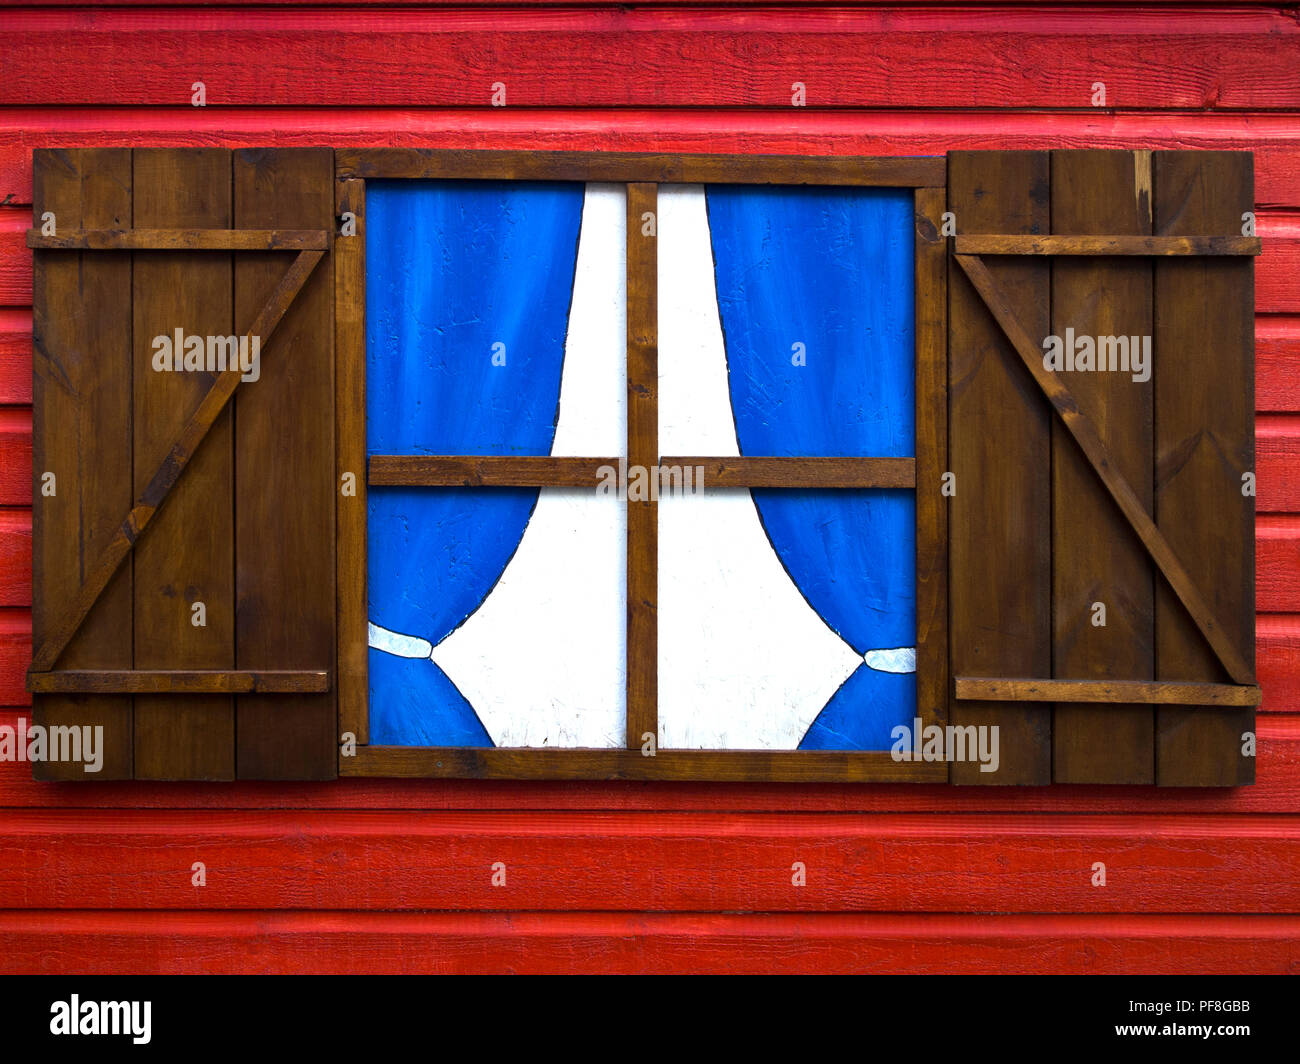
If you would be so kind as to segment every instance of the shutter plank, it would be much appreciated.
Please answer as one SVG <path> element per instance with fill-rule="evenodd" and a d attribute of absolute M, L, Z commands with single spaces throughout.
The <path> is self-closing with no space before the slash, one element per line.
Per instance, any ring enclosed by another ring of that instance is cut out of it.
<path fill-rule="evenodd" d="M 135 667 L 145 669 L 229 669 L 234 667 L 232 410 L 221 412 L 148 530 L 135 546 Z M 134 462 L 136 491 L 142 490 L 215 377 L 205 372 L 157 372 L 152 369 L 151 338 L 182 328 L 186 335 L 233 335 L 232 257 L 227 252 L 135 252 L 134 257 Z M 136 696 L 135 774 L 138 779 L 234 779 L 234 706 L 230 695 Z M 231 153 L 224 149 L 137 149 L 134 153 L 134 226 L 138 228 L 229 228 L 231 224 Z M 191 625 L 191 605 L 200 600 L 206 607 L 206 627 Z"/>
<path fill-rule="evenodd" d="M 242 383 L 235 395 L 235 535 L 238 668 L 251 670 L 334 669 L 334 369 L 331 272 L 319 267 L 300 290 L 263 353 L 260 379 Z M 237 698 L 237 766 L 240 779 L 332 779 L 337 773 L 336 716 L 334 694 L 244 694 Z M 328 149 L 251 149 L 234 152 L 233 169 L 235 226 L 239 228 L 331 229 L 333 214 L 333 152 Z M 237 254 L 235 264 L 235 317 L 241 330 L 248 327 L 293 260 L 293 254 Z"/>
<path fill-rule="evenodd" d="M 1156 463 L 1156 523 L 1184 564 L 1193 572 L 1220 626 L 1254 668 L 1254 499 L 1241 494 L 1241 475 L 1254 469 L 1253 263 L 1249 260 L 1216 259 L 1161 259 L 1155 266 L 1155 345 L 1161 368 L 1155 392 Z M 1240 234 L 1242 213 L 1253 209 L 1253 158 L 1245 152 L 1155 152 L 1154 157 L 1155 233 L 1162 236 Z M 1167 707 L 1157 709 L 1156 781 L 1163 786 L 1232 786 L 1254 782 L 1255 759 L 1241 756 L 1242 733 L 1254 730 L 1254 711 Z M 1226 673 L 1169 588 L 1160 582 L 1156 599 L 1156 676 L 1161 680 L 1223 682 Z"/>
<path fill-rule="evenodd" d="M 127 253 L 40 254 L 34 256 L 33 535 L 33 641 L 39 645 L 51 624 L 71 605 L 87 575 L 86 568 L 106 546 L 131 504 L 131 263 Z M 131 214 L 131 154 L 129 149 L 77 149 L 34 153 L 34 214 L 39 229 L 43 212 L 54 211 L 58 231 L 128 226 Z M 33 700 L 33 721 L 41 726 L 103 726 L 103 764 L 98 774 L 87 775 L 82 764 L 36 762 L 33 775 L 46 780 L 131 778 L 132 770 L 132 705 L 130 696 L 36 695 Z M 131 568 L 121 568 L 58 660 L 64 668 L 123 668 L 131 665 Z M 42 496 L 41 474 L 48 471 L 56 475 L 57 495 Z"/>
<path fill-rule="evenodd" d="M 956 475 L 956 495 L 949 499 L 952 674 L 969 676 L 1049 676 L 1051 667 L 1050 473 L 1051 411 L 967 277 L 953 269 L 949 287 L 949 450 L 951 471 Z M 1046 152 L 949 152 L 948 210 L 955 212 L 958 234 L 1047 234 L 1050 225 L 1049 156 Z M 997 773 L 980 773 L 978 763 L 953 763 L 949 779 L 958 784 L 1047 784 L 1051 776 L 1050 716 L 1039 707 L 1007 702 L 954 702 L 949 721 L 959 727 L 986 725 L 1000 728 L 1001 765 Z M 1036 338 L 1048 334 L 1049 260 L 992 260 L 988 267 L 1008 293 L 1015 313 Z"/>
<path fill-rule="evenodd" d="M 1153 568 L 1145 550 L 1059 417 L 1052 420 L 1053 676 L 1058 678 L 1139 680 L 1153 677 L 1154 606 Z M 1151 161 L 1149 152 L 1083 150 L 1052 152 L 1052 234 L 1147 236 L 1151 229 Z M 1057 703 L 1053 719 L 1053 778 L 1058 783 L 1148 784 L 1154 782 L 1154 712 L 1148 705 Z M 1152 265 L 1144 259 L 1057 259 L 1052 266 L 1052 333 L 1063 338 L 1070 327 L 1076 335 L 1146 337 L 1152 334 Z M 1117 466 L 1149 513 L 1153 503 L 1152 382 L 1134 382 L 1129 372 L 1063 372 L 1080 410 L 1094 421 Z M 1093 626 L 1093 602 L 1106 606 L 1105 626 Z"/>

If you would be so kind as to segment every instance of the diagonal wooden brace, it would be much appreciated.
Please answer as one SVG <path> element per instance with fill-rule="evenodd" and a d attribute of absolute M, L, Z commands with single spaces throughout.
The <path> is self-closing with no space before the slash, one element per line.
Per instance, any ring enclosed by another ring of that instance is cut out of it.
<path fill-rule="evenodd" d="M 979 256 L 958 254 L 954 256 L 1032 376 L 1062 420 L 1102 482 L 1230 676 L 1237 684 L 1253 684 L 1253 670 L 1225 632 L 1190 576 L 1126 479 L 1122 476 L 1093 422 L 1084 414 L 1060 376 L 1044 367 L 1040 350 L 1018 321 L 1004 292 Z"/>
<path fill-rule="evenodd" d="M 108 545 L 96 559 L 74 601 L 60 614 L 34 655 L 29 673 L 50 671 L 126 557 L 158 511 L 240 383 L 242 371 L 238 364 L 218 375 Z M 265 344 L 325 253 L 321 251 L 301 251 L 262 307 L 246 335 L 260 337 Z"/>

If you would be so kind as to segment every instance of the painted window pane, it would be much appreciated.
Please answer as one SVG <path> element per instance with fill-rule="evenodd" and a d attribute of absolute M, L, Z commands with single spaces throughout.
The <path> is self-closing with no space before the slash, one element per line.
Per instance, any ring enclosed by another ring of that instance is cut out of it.
<path fill-rule="evenodd" d="M 549 455 L 618 455 L 624 451 L 625 220 L 622 188 L 552 183 L 372 182 L 367 192 L 367 429 L 369 454 Z M 623 739 L 625 518 L 620 500 L 584 489 L 371 488 L 368 501 L 371 742 L 379 745 L 620 746 Z"/>
<path fill-rule="evenodd" d="M 912 202 L 911 191 L 726 186 L 661 188 L 659 262 L 661 451 L 665 454 L 910 456 L 915 452 Z M 662 748 L 889 749 L 891 728 L 912 721 L 915 711 L 915 509 L 913 492 L 886 490 L 764 490 L 660 498 L 659 560 L 659 740 Z"/>

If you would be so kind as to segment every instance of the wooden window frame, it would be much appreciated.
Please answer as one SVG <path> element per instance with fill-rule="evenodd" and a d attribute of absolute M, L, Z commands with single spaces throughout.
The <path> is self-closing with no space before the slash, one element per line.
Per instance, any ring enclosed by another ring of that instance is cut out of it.
<path fill-rule="evenodd" d="M 614 457 L 367 456 L 365 395 L 365 205 L 367 180 L 532 180 L 626 183 L 628 220 L 627 274 L 628 464 L 645 466 L 704 465 L 706 487 L 912 488 L 916 493 L 917 711 L 922 726 L 945 724 L 949 691 L 947 512 L 939 489 L 947 461 L 947 248 L 940 234 L 946 203 L 946 157 L 828 157 L 397 149 L 338 149 L 335 154 L 336 214 L 356 218 L 356 235 L 335 240 L 336 448 L 338 481 L 355 476 L 356 496 L 339 495 L 337 564 L 338 614 L 337 684 L 340 734 L 356 736 L 355 755 L 340 755 L 340 776 L 830 782 L 948 782 L 947 762 L 895 761 L 889 751 L 811 751 L 658 749 L 651 757 L 642 753 L 643 733 L 657 733 L 657 503 L 622 499 L 627 508 L 627 732 L 625 749 L 371 746 L 368 740 L 367 485 L 454 486 L 596 486 L 598 466 L 618 463 Z M 913 190 L 914 202 L 916 446 L 913 459 L 846 457 L 681 457 L 658 455 L 657 360 L 657 237 L 641 237 L 641 212 L 655 209 L 658 185 L 703 183 L 877 187 Z"/>

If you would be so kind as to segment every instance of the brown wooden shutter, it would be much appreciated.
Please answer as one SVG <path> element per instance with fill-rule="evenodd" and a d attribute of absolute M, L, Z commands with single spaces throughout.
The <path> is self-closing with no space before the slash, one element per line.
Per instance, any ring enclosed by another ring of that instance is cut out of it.
<path fill-rule="evenodd" d="M 40 763 L 35 773 L 49 779 L 322 779 L 336 776 L 334 534 L 333 314 L 329 254 L 333 228 L 333 156 L 329 149 L 77 149 L 34 152 L 34 454 L 34 657 L 29 679 L 37 725 L 103 725 L 106 763 L 96 776 L 74 763 Z M 260 336 L 260 377 L 241 382 L 242 370 L 162 372 L 153 369 L 153 337 Z M 207 612 L 204 627 L 191 623 L 196 602 Z M 42 492 L 53 473 L 54 495 Z"/>
<path fill-rule="evenodd" d="M 956 223 L 950 283 L 950 460 L 957 491 L 950 501 L 952 724 L 1000 726 L 1002 770 L 982 775 L 975 765 L 953 765 L 953 781 L 972 783 L 1150 783 L 1187 786 L 1228 786 L 1254 782 L 1254 758 L 1243 753 L 1245 733 L 1254 732 L 1254 496 L 1243 491 L 1243 476 L 1254 472 L 1253 259 L 1260 242 L 1242 235 L 1243 214 L 1253 209 L 1252 157 L 1247 153 L 1088 151 L 950 153 L 948 201 Z M 1150 380 L 1139 383 L 1130 371 L 1084 369 L 1055 372 L 1044 366 L 1044 338 L 1151 336 Z M 1094 625 L 1094 603 L 1105 604 L 1105 626 Z"/>

